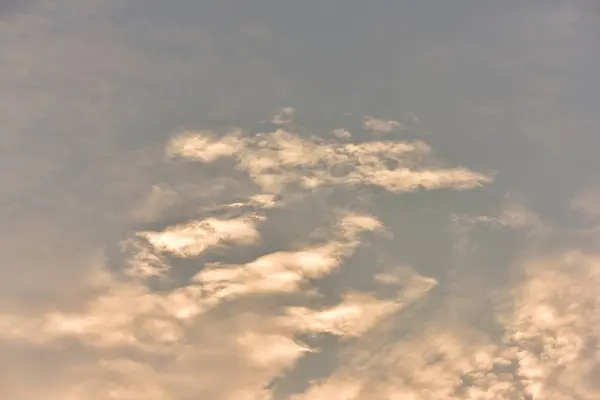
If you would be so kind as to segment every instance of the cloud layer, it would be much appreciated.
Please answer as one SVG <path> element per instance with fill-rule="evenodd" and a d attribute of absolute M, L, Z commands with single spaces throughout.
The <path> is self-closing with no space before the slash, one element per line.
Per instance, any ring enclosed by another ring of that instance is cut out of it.
<path fill-rule="evenodd" d="M 280 3 L 227 1 L 216 3 L 87 0 L 59 2 L 25 1 L 0 4 L 0 45 L 7 55 L 0 60 L 0 187 L 0 355 L 0 398 L 30 400 L 131 400 L 254 399 L 258 400 L 503 399 L 600 399 L 599 306 L 598 208 L 594 100 L 595 77 L 597 20 L 578 2 L 482 5 L 376 2 L 339 5 L 329 1 Z"/>
<path fill-rule="evenodd" d="M 357 266 L 367 281 L 353 283 L 342 276 L 361 251 L 396 240 L 383 219 L 370 209 L 341 204 L 316 211 L 326 218 L 294 239 L 273 247 L 264 242 L 267 227 L 295 231 L 285 221 L 301 204 L 346 188 L 380 189 L 395 196 L 416 191 L 476 189 L 492 183 L 493 177 L 461 167 L 447 167 L 424 141 L 386 140 L 349 141 L 350 135 L 337 135 L 334 139 L 298 132 L 291 125 L 286 129 L 254 133 L 236 129 L 220 135 L 215 131 L 197 131 L 175 134 L 164 149 L 173 169 L 183 162 L 200 169 L 219 164 L 219 175 L 237 175 L 238 185 L 251 189 L 229 199 L 218 191 L 207 193 L 192 218 L 156 229 L 139 229 L 122 240 L 123 262 L 116 271 L 99 264 L 85 285 L 92 295 L 74 309 L 57 308 L 25 313 L 7 310 L 0 315 L 1 341 L 46 351 L 86 352 L 86 360 L 63 362 L 45 398 L 134 399 L 180 399 L 198 396 L 223 399 L 414 399 L 511 399 L 525 394 L 537 398 L 592 398 L 599 389 L 593 383 L 600 364 L 590 341 L 597 333 L 589 322 L 596 318 L 594 291 L 596 256 L 574 252 L 546 260 L 533 256 L 522 262 L 517 284 L 498 288 L 489 310 L 505 333 L 495 336 L 462 323 L 466 310 L 454 292 L 439 291 L 440 280 L 452 279 L 450 275 L 428 276 L 405 264 L 383 262 L 385 254 Z M 446 221 L 462 239 L 475 243 L 477 230 L 541 230 L 545 223 L 536 214 L 508 197 L 495 216 L 455 215 Z M 298 365 L 333 350 L 313 339 L 328 336 L 339 341 L 334 369 L 305 384 L 303 389 L 285 392 L 277 382 L 299 375 Z M 162 215 L 190 200 L 179 189 L 154 186 L 132 215 L 141 223 L 160 221 Z M 3 389 L 9 396 L 35 396 L 20 380 Z M 185 280 L 174 281 L 184 264 L 193 269 Z M 329 279 L 337 280 L 338 290 L 328 293 L 323 285 Z M 152 288 L 157 282 L 165 287 L 161 291 Z M 370 280 L 370 289 L 357 287 Z M 237 248 L 237 257 L 226 255 Z M 229 371 L 224 381 L 222 369 Z"/>
<path fill-rule="evenodd" d="M 173 136 L 165 151 L 174 163 L 194 161 L 199 166 L 230 160 L 219 168 L 222 174 L 241 173 L 256 191 L 244 198 L 198 207 L 198 217 L 157 230 L 140 230 L 121 241 L 126 258 L 117 275 L 101 266 L 90 284 L 96 293 L 74 310 L 55 309 L 36 314 L 4 313 L 0 319 L 3 340 L 43 348 L 82 346 L 98 356 L 96 363 L 79 366 L 77 377 L 65 371 L 63 386 L 56 389 L 56 398 L 141 398 L 172 399 L 193 395 L 222 399 L 269 398 L 271 381 L 294 370 L 294 364 L 316 352 L 327 351 L 301 340 L 302 335 L 327 335 L 356 341 L 422 298 L 437 285 L 435 279 L 420 275 L 411 267 L 384 266 L 384 272 L 370 274 L 378 289 L 369 293 L 343 288 L 337 301 L 326 299 L 317 282 L 339 273 L 361 247 L 366 233 L 379 242 L 391 240 L 383 221 L 366 211 L 341 207 L 318 211 L 328 217 L 305 236 L 266 252 L 261 238 L 265 224 L 273 221 L 285 228 L 285 214 L 294 212 L 295 205 L 326 194 L 320 190 L 362 186 L 377 187 L 393 193 L 440 189 L 468 190 L 492 182 L 492 177 L 461 167 L 445 168 L 433 155 L 429 146 L 421 141 L 381 140 L 350 143 L 309 135 L 304 137 L 290 130 L 250 133 L 236 130 L 220 136 L 214 132 L 188 132 Z M 160 220 L 160 214 L 180 205 L 185 197 L 176 190 L 155 185 L 133 214 L 140 222 Z M 167 283 L 176 274 L 175 260 L 185 260 L 197 270 L 187 281 L 163 291 L 151 290 L 151 278 Z M 254 256 L 241 263 L 231 263 L 214 257 L 233 247 L 253 249 Z M 232 371 L 229 384 L 220 379 L 215 365 Z M 169 368 L 157 370 L 160 360 L 168 359 Z M 154 382 L 149 386 L 143 383 L 147 378 Z M 277 210 L 284 214 L 274 221 Z"/>

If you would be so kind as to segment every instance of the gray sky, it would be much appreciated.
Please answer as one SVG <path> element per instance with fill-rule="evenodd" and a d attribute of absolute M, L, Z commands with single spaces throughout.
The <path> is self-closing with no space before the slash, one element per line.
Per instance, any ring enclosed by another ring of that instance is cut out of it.
<path fill-rule="evenodd" d="M 279 400 L 480 399 L 595 399 L 600 397 L 599 303 L 600 217 L 599 135 L 600 7 L 592 0 L 473 1 L 242 0 L 12 1 L 0 3 L 0 354 L 0 397 L 13 399 L 168 400 L 217 399 Z"/>

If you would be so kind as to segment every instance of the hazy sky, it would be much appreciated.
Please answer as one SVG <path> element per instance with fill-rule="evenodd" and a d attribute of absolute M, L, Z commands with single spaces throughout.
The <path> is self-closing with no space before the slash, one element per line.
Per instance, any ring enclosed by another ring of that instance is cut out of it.
<path fill-rule="evenodd" d="M 600 4 L 592 0 L 475 1 L 241 0 L 8 0 L 0 2 L 0 398 L 27 400 L 214 400 L 600 399 L 600 141 Z"/>

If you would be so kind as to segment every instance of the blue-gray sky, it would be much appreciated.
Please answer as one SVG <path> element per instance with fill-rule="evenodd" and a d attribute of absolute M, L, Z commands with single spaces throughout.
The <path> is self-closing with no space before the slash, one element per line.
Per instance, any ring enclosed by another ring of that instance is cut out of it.
<path fill-rule="evenodd" d="M 0 3 L 0 354 L 0 397 L 20 399 L 160 400 L 217 399 L 368 400 L 391 399 L 594 399 L 600 397 L 599 306 L 600 160 L 597 156 L 600 94 L 600 6 L 592 0 L 420 1 L 128 0 L 13 0 Z"/>

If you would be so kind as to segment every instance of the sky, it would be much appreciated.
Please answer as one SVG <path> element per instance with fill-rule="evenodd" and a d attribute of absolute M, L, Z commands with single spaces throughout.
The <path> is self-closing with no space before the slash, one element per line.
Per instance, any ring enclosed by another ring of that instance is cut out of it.
<path fill-rule="evenodd" d="M 420 1 L 130 0 L 12 0 L 0 2 L 0 374 L 0 398 L 28 400 L 261 400 L 600 399 L 600 166 L 599 149 L 600 103 L 600 5 L 593 0 Z"/>

